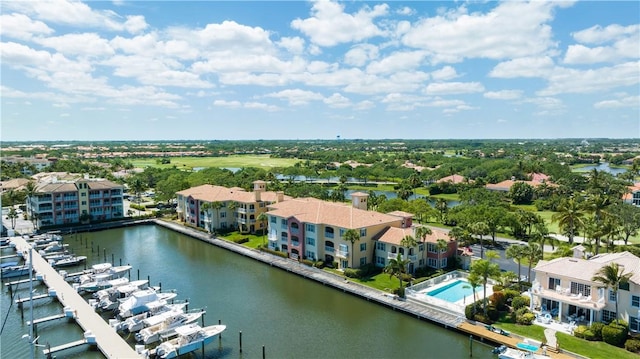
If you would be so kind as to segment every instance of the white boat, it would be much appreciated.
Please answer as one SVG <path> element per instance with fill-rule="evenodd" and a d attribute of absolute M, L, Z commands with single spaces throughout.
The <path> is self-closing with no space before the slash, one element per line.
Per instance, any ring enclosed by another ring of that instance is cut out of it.
<path fill-rule="evenodd" d="M 160 293 L 151 288 L 141 290 L 133 293 L 120 304 L 117 309 L 119 318 L 127 318 L 144 312 L 149 311 L 149 303 L 160 302 L 167 304 L 167 301 L 174 299 L 177 295 L 177 293 L 171 292 L 164 292 Z"/>
<path fill-rule="evenodd" d="M 155 354 L 157 358 L 165 359 L 176 358 L 181 355 L 192 352 L 213 341 L 216 335 L 220 334 L 226 329 L 226 325 L 215 325 L 204 327 L 194 324 L 190 324 L 176 328 L 177 337 L 162 343 L 155 349 Z"/>
<path fill-rule="evenodd" d="M 12 278 L 27 275 L 29 275 L 30 271 L 30 266 L 27 264 L 23 265 L 8 266 L 1 269 L 1 279 Z"/>
<path fill-rule="evenodd" d="M 149 303 L 150 310 L 128 318 L 122 321 L 114 320 L 116 319 L 110 320 L 110 325 L 118 331 L 126 334 L 139 331 L 145 327 L 145 320 L 154 316 L 170 311 L 174 311 L 178 310 L 183 311 L 188 303 L 184 302 L 185 303 L 169 304 L 155 303 L 159 305 L 153 307 L 154 303 Z"/>
<path fill-rule="evenodd" d="M 67 256 L 60 259 L 56 260 L 51 263 L 51 258 L 49 261 L 52 265 L 54 267 L 61 267 L 74 266 L 84 262 L 88 259 L 87 258 L 86 256 L 81 256 L 67 255 Z"/>
<path fill-rule="evenodd" d="M 103 311 L 114 310 L 118 308 L 120 304 L 134 293 L 143 289 L 140 285 L 134 284 L 128 284 L 116 287 L 111 293 L 104 295 L 104 294 L 99 296 L 97 301 L 96 308 Z M 147 282 L 146 279 L 142 285 L 146 287 Z M 156 287 L 152 289 L 158 290 Z"/>
<path fill-rule="evenodd" d="M 144 279 L 146 280 L 127 281 L 120 285 L 113 285 L 112 287 L 101 290 L 93 293 L 93 297 L 99 300 L 106 298 L 110 298 L 117 299 L 118 295 L 119 288 L 126 286 L 130 286 L 135 287 L 139 289 L 145 289 L 148 284 L 148 280 Z"/>
<path fill-rule="evenodd" d="M 79 279 L 80 287 L 91 288 L 86 291 L 94 292 L 98 290 L 105 289 L 111 287 L 108 283 L 104 283 L 112 280 L 122 278 L 125 274 L 129 272 L 132 267 L 130 265 L 121 266 L 111 267 L 104 271 L 96 273 L 89 273 L 81 275 Z M 96 287 L 96 289 L 92 289 Z"/>
<path fill-rule="evenodd" d="M 138 342 L 147 345 L 154 343 L 162 339 L 170 338 L 176 334 L 175 328 L 196 322 L 206 311 L 200 311 L 188 313 L 184 313 L 183 311 L 176 311 L 174 312 L 169 312 L 161 323 L 149 326 L 136 333 L 135 337 Z M 146 321 L 151 319 L 149 317 Z"/>
<path fill-rule="evenodd" d="M 499 359 L 548 359 L 548 357 L 541 355 L 528 351 L 524 351 L 506 347 L 502 348 L 501 346 L 501 350 L 497 352 Z"/>
<path fill-rule="evenodd" d="M 59 242 L 52 242 L 42 249 L 45 253 L 49 253 L 56 252 L 64 251 L 68 246 L 68 244 L 63 244 Z"/>

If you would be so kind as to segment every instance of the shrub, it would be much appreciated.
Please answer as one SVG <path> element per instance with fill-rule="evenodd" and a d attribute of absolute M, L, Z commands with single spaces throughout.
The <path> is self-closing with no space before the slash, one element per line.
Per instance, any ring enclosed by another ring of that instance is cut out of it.
<path fill-rule="evenodd" d="M 493 305 L 499 310 L 503 310 L 505 307 L 506 301 L 506 297 L 504 293 L 499 291 L 500 292 L 495 292 L 490 296 L 490 300 Z"/>
<path fill-rule="evenodd" d="M 307 259 L 303 259 L 301 262 L 306 265 L 310 266 L 314 266 L 314 261 Z"/>
<path fill-rule="evenodd" d="M 640 340 L 638 339 L 628 339 L 625 343 L 625 349 L 628 351 L 635 353 L 640 353 Z"/>
<path fill-rule="evenodd" d="M 487 314 L 490 320 L 493 322 L 497 321 L 499 318 L 499 312 L 496 307 L 492 305 L 488 305 L 487 310 Z"/>
<path fill-rule="evenodd" d="M 344 274 L 346 277 L 353 278 L 360 278 L 360 272 L 358 269 L 348 268 L 344 270 Z"/>
<path fill-rule="evenodd" d="M 589 329 L 588 329 L 583 332 L 583 337 L 585 340 L 592 341 L 597 341 L 596 335 Z"/>
<path fill-rule="evenodd" d="M 245 237 L 243 238 L 236 238 L 232 240 L 233 242 L 237 244 L 241 244 L 249 242 L 249 238 Z"/>
<path fill-rule="evenodd" d="M 492 288 L 494 293 L 503 291 L 504 290 L 504 286 L 500 285 L 501 284 L 496 284 L 495 286 L 494 284 Z"/>
<path fill-rule="evenodd" d="M 503 291 L 503 292 L 507 301 L 511 300 L 516 297 L 520 296 L 520 292 L 516 290 L 508 289 L 507 289 Z"/>
<path fill-rule="evenodd" d="M 528 312 L 521 315 L 517 316 L 516 317 L 516 323 L 523 325 L 531 325 L 535 319 L 535 314 L 530 312 Z"/>
<path fill-rule="evenodd" d="M 584 332 L 588 330 L 588 327 L 584 325 L 579 325 L 578 327 L 574 329 L 573 333 L 575 337 L 579 338 L 584 339 Z"/>
<path fill-rule="evenodd" d="M 465 307 L 465 317 L 472 320 L 475 319 L 474 316 L 474 310 L 476 314 L 477 313 L 481 313 L 482 311 L 482 302 L 480 301 L 476 301 L 478 302 L 472 303 L 470 304 Z"/>
<path fill-rule="evenodd" d="M 603 323 L 599 322 L 596 322 L 592 323 L 589 329 L 595 336 L 595 340 L 599 340 L 598 341 L 602 340 L 602 328 L 606 325 Z"/>
<path fill-rule="evenodd" d="M 513 298 L 512 303 L 512 307 L 515 311 L 516 310 L 523 307 L 528 307 L 530 303 L 530 298 L 528 297 L 522 296 L 518 296 Z"/>
<path fill-rule="evenodd" d="M 608 325 L 602 328 L 602 337 L 603 341 L 607 343 L 615 346 L 622 347 L 626 341 L 628 332 L 627 328 L 623 325 L 618 324 L 615 322 L 613 322 Z"/>

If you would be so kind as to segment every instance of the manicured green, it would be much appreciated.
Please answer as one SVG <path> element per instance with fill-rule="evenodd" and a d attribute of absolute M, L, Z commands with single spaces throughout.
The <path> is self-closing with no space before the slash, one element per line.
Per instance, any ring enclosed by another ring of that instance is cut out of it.
<path fill-rule="evenodd" d="M 238 232 L 232 232 L 227 234 L 218 236 L 228 241 L 232 241 L 243 238 L 247 238 L 250 240 L 242 244 L 243 245 L 250 248 L 256 248 L 263 244 L 267 242 L 266 237 L 260 235 L 246 234 L 242 234 Z"/>
<path fill-rule="evenodd" d="M 622 348 L 615 347 L 600 341 L 596 342 L 588 341 L 563 333 L 558 332 L 556 335 L 560 348 L 586 357 L 595 359 L 604 358 L 608 359 L 613 358 L 627 359 L 638 358 L 636 354 L 629 352 Z M 533 325 L 530 326 L 499 322 L 494 325 L 498 327 L 515 334 L 528 338 L 540 341 L 546 340 L 545 339 L 543 326 Z"/>
<path fill-rule="evenodd" d="M 300 160 L 294 159 L 272 158 L 267 155 L 233 155 L 222 157 L 170 157 L 171 163 L 167 164 L 160 164 L 156 162 L 157 158 L 137 158 L 131 159 L 132 166 L 140 168 L 152 167 L 161 168 L 171 168 L 175 166 L 180 169 L 190 170 L 195 167 L 213 167 L 236 168 L 253 167 L 262 168 L 267 170 L 274 167 L 287 167 L 292 166 Z"/>
<path fill-rule="evenodd" d="M 460 198 L 458 194 L 456 193 L 452 193 L 454 194 L 439 194 L 431 196 L 431 198 L 438 199 L 436 198 L 441 198 L 450 201 L 460 201 Z"/>
<path fill-rule="evenodd" d="M 390 275 L 386 273 L 381 273 L 372 277 L 361 279 L 350 279 L 352 280 L 370 287 L 388 292 L 392 292 L 399 287 L 399 280 L 395 277 L 390 277 Z"/>

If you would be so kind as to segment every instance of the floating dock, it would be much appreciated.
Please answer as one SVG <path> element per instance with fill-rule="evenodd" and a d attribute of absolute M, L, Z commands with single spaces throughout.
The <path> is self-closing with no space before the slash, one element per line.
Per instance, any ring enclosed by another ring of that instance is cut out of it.
<path fill-rule="evenodd" d="M 67 308 L 73 312 L 76 321 L 85 332 L 85 338 L 80 340 L 44 350 L 45 355 L 84 344 L 96 345 L 99 350 L 108 358 L 140 358 L 139 354 L 114 330 L 104 320 L 68 282 L 53 268 L 49 264 L 35 249 L 31 251 L 33 268 L 42 279 L 45 285 L 49 288 L 47 296 L 54 296 Z M 21 237 L 12 237 L 12 242 L 16 245 L 16 249 L 24 253 L 28 252 L 30 247 L 26 240 Z"/>

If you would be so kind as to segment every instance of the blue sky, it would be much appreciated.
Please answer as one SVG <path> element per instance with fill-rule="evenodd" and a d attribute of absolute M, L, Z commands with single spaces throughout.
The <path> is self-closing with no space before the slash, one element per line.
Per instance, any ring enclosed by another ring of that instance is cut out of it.
<path fill-rule="evenodd" d="M 640 138 L 640 3 L 636 1 L 551 1 L 466 1 L 346 1 L 192 1 L 97 1 L 81 2 L 57 0 L 53 1 L 3 1 L 0 17 L 1 49 L 1 140 L 181 140 L 300 139 L 368 138 L 377 139 L 509 138 Z"/>

